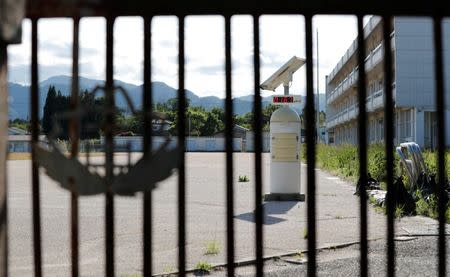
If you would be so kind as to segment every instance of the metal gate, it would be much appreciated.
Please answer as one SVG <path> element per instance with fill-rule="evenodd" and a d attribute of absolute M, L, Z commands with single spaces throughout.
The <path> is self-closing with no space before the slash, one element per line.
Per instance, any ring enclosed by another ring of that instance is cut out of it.
<path fill-rule="evenodd" d="M 76 100 L 79 89 L 79 20 L 86 15 L 103 16 L 106 20 L 106 81 L 104 89 L 108 107 L 114 107 L 113 56 L 113 31 L 115 18 L 119 16 L 141 16 L 144 20 L 144 79 L 143 93 L 145 137 L 144 142 L 144 153 L 150 153 L 151 109 L 152 105 L 151 68 L 151 27 L 152 17 L 158 15 L 176 15 L 179 23 L 178 90 L 179 145 L 183 148 L 179 151 L 178 175 L 178 242 L 179 246 L 178 261 L 179 274 L 183 276 L 186 272 L 186 215 L 185 162 L 185 116 L 186 106 L 185 83 L 185 16 L 191 15 L 216 14 L 225 18 L 225 32 L 226 110 L 226 168 L 227 238 L 227 271 L 229 276 L 234 276 L 235 266 L 235 232 L 233 220 L 234 198 L 233 177 L 233 145 L 232 141 L 233 123 L 230 16 L 249 13 L 253 18 L 254 72 L 254 105 L 255 193 L 254 198 L 256 230 L 255 234 L 256 276 L 262 276 L 264 271 L 263 252 L 262 158 L 262 130 L 260 82 L 260 40 L 259 17 L 264 14 L 294 14 L 303 15 L 305 20 L 306 70 L 307 92 L 306 115 L 308 239 L 308 276 L 315 276 L 317 267 L 316 233 L 315 122 L 315 114 L 313 88 L 313 42 L 312 19 L 315 14 L 342 14 L 357 16 L 358 45 L 364 45 L 363 16 L 376 14 L 382 17 L 385 49 L 391 49 L 390 30 L 392 16 L 412 15 L 432 17 L 433 21 L 435 59 L 434 63 L 435 71 L 438 166 L 438 180 L 445 180 L 444 161 L 445 146 L 444 93 L 442 18 L 450 15 L 450 9 L 441 1 L 358 1 L 354 0 L 340 1 L 321 0 L 309 1 L 278 0 L 242 1 L 237 0 L 221 1 L 196 0 L 186 1 L 157 0 L 153 1 L 94 1 L 86 0 L 72 1 L 38 0 L 26 2 L 25 14 L 32 22 L 31 104 L 32 140 L 35 147 L 38 141 L 38 105 L 39 101 L 38 78 L 38 22 L 40 18 L 55 17 L 68 17 L 74 19 L 73 31 L 72 98 L 71 109 L 76 110 L 79 104 Z M 106 118 L 105 148 L 106 158 L 106 207 L 105 214 L 106 230 L 106 276 L 114 276 L 114 195 L 111 189 L 114 163 L 113 129 L 115 124 L 114 118 L 110 112 Z M 394 134 L 393 124 L 392 71 L 392 55 L 390 51 L 384 51 L 385 92 L 384 111 L 386 164 L 388 195 L 393 192 Z M 366 74 L 364 70 L 365 47 L 358 47 L 358 95 L 359 111 L 358 115 L 359 173 L 364 184 L 367 175 L 366 88 Z M 34 268 L 35 276 L 42 276 L 41 217 L 39 193 L 40 189 L 36 149 L 32 153 L 32 187 Z M 0 228 L 0 276 L 6 276 L 8 262 L 6 245 L 7 239 L 5 158 L 5 142 L 1 139 L 0 158 Z M 143 218 L 143 271 L 145 276 L 152 275 L 152 189 L 144 193 Z M 70 180 L 72 186 L 71 199 L 71 250 L 72 276 L 79 276 L 78 193 Z M 367 204 L 365 197 L 360 197 L 360 276 L 368 276 Z M 440 185 L 439 198 L 439 228 L 438 251 L 439 276 L 445 276 L 446 266 L 445 215 L 444 188 Z M 394 209 L 393 196 L 387 204 L 387 276 L 395 276 Z M 0 104 L 2 108 L 6 107 L 6 47 L 13 39 L 0 37 Z M 72 142 L 71 155 L 76 158 L 78 151 L 77 122 L 73 120 L 69 123 Z M 13 1 L 0 1 L 0 23 L 13 6 Z M 360 195 L 364 195 L 364 186 L 360 186 Z M 2 121 L 2 136 L 6 132 Z"/>

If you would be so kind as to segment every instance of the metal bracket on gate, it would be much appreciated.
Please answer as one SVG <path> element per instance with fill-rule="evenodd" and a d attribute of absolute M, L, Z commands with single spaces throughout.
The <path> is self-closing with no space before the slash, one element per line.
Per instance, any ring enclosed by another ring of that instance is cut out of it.
<path fill-rule="evenodd" d="M 59 183 L 61 187 L 68 190 L 72 190 L 73 183 L 78 195 L 93 195 L 105 193 L 108 189 L 107 184 L 107 180 L 96 171 L 90 170 L 93 166 L 89 164 L 82 164 L 77 158 L 67 157 L 59 147 L 56 141 L 57 133 L 61 129 L 57 119 L 64 119 L 77 117 L 81 118 L 89 109 L 79 108 L 78 110 L 66 112 L 56 116 L 52 133 L 47 136 L 47 145 L 40 143 L 33 145 L 36 156 L 36 161 L 45 169 L 48 176 Z M 113 168 L 120 168 L 119 173 L 114 175 L 113 180 L 109 181 L 111 191 L 117 195 L 130 196 L 134 195 L 138 192 L 148 191 L 154 189 L 157 183 L 169 177 L 177 167 L 180 150 L 179 145 L 169 148 L 170 138 L 166 136 L 166 141 L 157 150 L 142 157 L 134 164 L 122 165 L 113 165 Z M 120 87 L 114 87 L 123 94 L 133 114 L 137 114 L 126 91 Z M 97 91 L 106 88 L 98 86 L 91 92 L 95 95 Z M 116 109 L 104 107 L 103 112 L 104 114 Z M 107 166 L 105 164 L 95 165 L 96 169 Z"/>

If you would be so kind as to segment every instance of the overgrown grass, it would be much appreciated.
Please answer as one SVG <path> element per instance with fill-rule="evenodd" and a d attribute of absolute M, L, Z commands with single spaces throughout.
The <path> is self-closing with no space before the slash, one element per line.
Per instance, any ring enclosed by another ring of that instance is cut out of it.
<path fill-rule="evenodd" d="M 356 183 L 359 177 L 359 162 L 358 147 L 353 145 L 347 145 L 331 146 L 322 144 L 318 144 L 316 148 L 316 159 L 317 167 L 321 168 L 349 181 Z M 386 182 L 386 163 L 385 146 L 382 144 L 373 144 L 368 146 L 367 157 L 367 170 L 370 175 L 381 183 L 381 188 L 386 189 L 385 180 Z M 417 214 L 428 216 L 433 218 L 437 218 L 437 202 L 432 200 L 426 201 L 421 197 L 416 203 L 416 210 Z M 428 150 L 423 152 L 424 162 L 431 173 L 437 174 L 436 153 Z M 394 176 L 400 176 L 401 174 L 398 155 L 394 152 Z M 450 223 L 450 203 L 448 203 L 446 213 L 447 222 Z M 306 162 L 306 153 L 305 144 L 303 144 L 304 148 L 302 152 L 302 159 Z M 446 175 L 448 179 L 450 176 L 450 165 L 446 166 Z M 402 211 L 401 207 L 396 207 L 396 215 L 402 215 Z M 450 151 L 447 151 L 446 159 L 448 165 L 450 164 Z M 408 188 L 407 181 L 404 185 Z"/>
<path fill-rule="evenodd" d="M 316 158 L 317 166 L 333 173 L 349 181 L 357 181 L 359 174 L 359 161 L 358 148 L 353 145 L 347 145 L 331 146 L 322 144 L 318 144 L 316 150 Z M 368 147 L 367 156 L 367 168 L 370 175 L 378 181 L 383 182 L 386 180 L 386 159 L 384 151 L 384 144 L 373 144 Z M 400 171 L 397 165 L 399 161 L 398 156 L 394 153 L 395 174 L 399 174 Z M 306 149 L 302 150 L 303 160 L 306 161 Z"/>

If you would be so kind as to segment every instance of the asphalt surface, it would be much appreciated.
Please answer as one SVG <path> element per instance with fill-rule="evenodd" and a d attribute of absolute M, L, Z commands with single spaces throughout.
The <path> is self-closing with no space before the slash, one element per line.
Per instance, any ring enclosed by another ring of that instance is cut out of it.
<path fill-rule="evenodd" d="M 226 262 L 226 234 L 225 153 L 186 153 L 186 174 L 187 268 L 194 268 L 201 260 L 214 265 Z M 353 195 L 355 186 L 317 169 L 317 247 L 322 248 L 359 240 L 359 198 Z M 31 190 L 31 161 L 8 161 L 9 272 L 11 276 L 33 276 L 33 268 Z M 44 276 L 70 276 L 70 194 L 41 172 L 41 221 Z M 177 234 L 178 230 L 177 219 L 178 198 L 177 189 L 177 174 L 161 182 L 153 192 L 153 249 L 154 273 L 168 273 L 177 270 Z M 266 202 L 264 206 L 264 256 L 274 256 L 306 250 L 306 202 Z M 134 197 L 115 197 L 115 267 L 117 276 L 142 274 L 142 195 Z M 253 154 L 238 152 L 235 156 L 235 233 L 236 261 L 254 260 L 255 247 Z M 104 218 L 105 210 L 104 195 L 80 198 L 80 276 L 104 276 L 105 250 Z M 396 222 L 396 235 L 436 234 L 437 221 L 422 217 L 406 217 Z M 386 218 L 370 207 L 368 211 L 369 227 L 369 239 L 383 239 L 386 234 Z M 263 153 L 263 177 L 264 193 L 269 191 L 269 156 Z M 306 166 L 302 165 L 301 189 L 305 192 Z M 218 254 L 206 256 L 207 248 L 213 244 L 217 246 Z M 251 181 L 243 183 L 237 181 L 239 175 L 247 175 Z M 128 157 L 119 154 L 114 158 L 120 163 L 125 163 Z M 91 158 L 101 163 L 102 157 Z M 359 264 L 349 260 L 353 267 Z"/>
<path fill-rule="evenodd" d="M 411 240 L 395 242 L 396 250 L 396 272 L 396 276 L 438 276 L 437 255 L 437 237 L 433 236 L 421 236 L 419 237 L 409 237 Z M 360 254 L 359 243 L 351 246 L 342 248 L 322 250 L 318 254 L 317 276 L 360 276 L 359 258 Z M 265 276 L 273 277 L 278 276 L 307 276 L 307 270 L 306 253 L 302 256 L 296 255 L 272 259 L 265 262 L 264 268 Z M 369 242 L 369 252 L 368 261 L 369 263 L 368 276 L 387 276 L 387 267 L 386 240 L 382 239 Z M 254 276 L 254 266 L 245 266 L 236 268 L 236 275 L 241 277 Z M 213 272 L 211 276 L 227 276 L 223 267 Z M 447 276 L 450 265 L 450 256 L 447 250 Z M 447 239 L 447 246 L 450 242 L 450 239 Z"/>

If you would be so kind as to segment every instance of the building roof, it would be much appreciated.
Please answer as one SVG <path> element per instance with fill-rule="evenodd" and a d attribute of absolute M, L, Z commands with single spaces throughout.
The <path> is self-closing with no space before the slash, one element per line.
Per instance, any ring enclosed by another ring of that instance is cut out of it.
<path fill-rule="evenodd" d="M 27 135 L 30 133 L 27 131 L 19 128 L 13 127 L 9 127 L 8 130 L 8 135 Z"/>
<path fill-rule="evenodd" d="M 172 124 L 172 121 L 171 121 L 164 119 L 152 119 L 152 124 Z"/>
<path fill-rule="evenodd" d="M 8 141 L 15 141 L 13 142 L 23 141 L 27 142 L 27 141 L 31 142 L 31 135 L 9 135 L 8 137 Z M 38 139 L 39 141 L 43 141 L 46 140 L 46 136 L 44 135 L 39 135 Z"/>
<path fill-rule="evenodd" d="M 250 130 L 240 125 L 236 124 L 235 123 L 233 130 L 234 128 L 234 131 L 238 130 L 236 131 L 246 132 Z"/>

